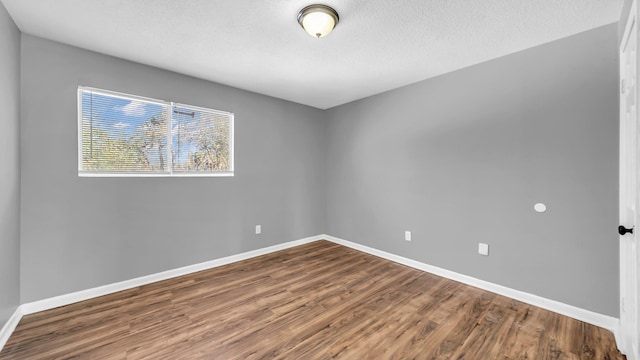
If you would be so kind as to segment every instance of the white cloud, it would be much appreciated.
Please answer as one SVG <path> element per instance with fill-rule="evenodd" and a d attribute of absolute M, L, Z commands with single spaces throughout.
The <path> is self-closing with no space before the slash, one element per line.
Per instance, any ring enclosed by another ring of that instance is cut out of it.
<path fill-rule="evenodd" d="M 140 117 L 144 116 L 147 112 L 146 108 L 146 104 L 142 102 L 132 101 L 130 103 L 124 106 L 116 108 L 116 110 L 118 110 L 128 116 L 135 116 Z"/>
<path fill-rule="evenodd" d="M 126 123 L 120 122 L 119 122 L 115 124 L 114 123 L 113 127 L 118 129 L 122 129 L 130 126 L 131 125 Z"/>

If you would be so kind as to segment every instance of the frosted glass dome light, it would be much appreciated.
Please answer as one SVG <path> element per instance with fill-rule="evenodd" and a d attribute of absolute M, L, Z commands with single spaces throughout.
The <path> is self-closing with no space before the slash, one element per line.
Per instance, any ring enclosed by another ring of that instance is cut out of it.
<path fill-rule="evenodd" d="M 338 13 L 332 8 L 328 6 L 319 4 L 314 4 L 306 7 L 301 10 L 298 15 L 298 22 L 308 34 L 314 37 L 319 38 L 326 36 L 335 28 L 339 20 Z"/>

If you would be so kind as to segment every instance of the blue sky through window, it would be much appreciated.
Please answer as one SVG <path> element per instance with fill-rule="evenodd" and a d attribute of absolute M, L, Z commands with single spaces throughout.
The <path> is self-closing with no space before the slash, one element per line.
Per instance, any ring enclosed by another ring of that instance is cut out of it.
<path fill-rule="evenodd" d="M 82 111 L 84 120 L 91 121 L 91 116 L 93 116 L 93 126 L 108 133 L 111 136 L 123 139 L 127 139 L 146 121 L 154 117 L 158 118 L 162 115 L 163 105 L 159 104 L 127 99 L 94 93 L 82 92 Z"/>

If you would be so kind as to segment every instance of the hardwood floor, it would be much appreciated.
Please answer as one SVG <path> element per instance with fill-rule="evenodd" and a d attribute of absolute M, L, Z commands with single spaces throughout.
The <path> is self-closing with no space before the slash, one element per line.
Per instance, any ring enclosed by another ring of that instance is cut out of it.
<path fill-rule="evenodd" d="M 1 359 L 386 359 L 625 359 L 616 349 L 613 335 L 606 330 L 495 294 L 426 273 L 325 241 L 313 243 L 221 267 L 128 290 L 24 317 L 0 354 Z"/>

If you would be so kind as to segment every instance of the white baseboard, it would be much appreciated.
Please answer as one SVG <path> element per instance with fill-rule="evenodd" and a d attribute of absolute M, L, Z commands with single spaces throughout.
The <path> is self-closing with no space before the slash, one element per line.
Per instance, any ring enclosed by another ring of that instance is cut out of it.
<path fill-rule="evenodd" d="M 0 351 L 2 350 L 20 321 L 23 315 L 22 311 L 20 306 L 16 308 L 16 309 L 12 315 L 7 321 L 0 331 Z"/>
<path fill-rule="evenodd" d="M 472 277 L 403 257 L 373 248 L 328 235 L 323 235 L 319 237 L 344 246 L 405 265 L 414 268 L 485 290 L 517 300 L 554 312 L 588 323 L 607 329 L 616 334 L 619 326 L 619 319 L 580 308 L 510 288 Z"/>
<path fill-rule="evenodd" d="M 272 246 L 213 260 L 145 276 L 107 285 L 58 296 L 33 302 L 22 304 L 21 309 L 22 313 L 26 315 L 67 305 L 97 297 L 125 290 L 180 276 L 225 265 L 301 245 L 322 239 L 321 235 L 306 238 Z"/>

